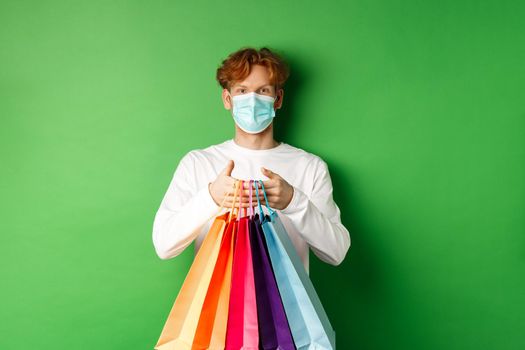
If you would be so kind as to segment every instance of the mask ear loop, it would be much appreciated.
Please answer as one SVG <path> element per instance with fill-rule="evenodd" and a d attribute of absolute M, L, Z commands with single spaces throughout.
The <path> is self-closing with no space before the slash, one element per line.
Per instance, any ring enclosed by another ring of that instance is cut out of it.
<path fill-rule="evenodd" d="M 262 179 L 258 181 L 260 182 L 262 189 L 265 200 L 265 204 L 269 210 L 271 214 L 274 214 L 275 210 L 272 209 L 269 204 L 267 198 L 266 193 Z"/>
<path fill-rule="evenodd" d="M 235 208 L 235 201 L 237 197 L 237 192 L 239 188 L 239 182 L 237 179 L 235 183 L 236 184 L 234 194 L 232 205 L 230 209 L 230 212 L 228 216 L 228 221 L 230 221 Z"/>
<path fill-rule="evenodd" d="M 250 217 L 253 217 L 254 213 L 253 206 L 252 198 L 253 194 L 253 190 L 252 185 L 253 180 L 249 180 L 249 188 L 250 206 L 249 205 L 250 213 Z"/>

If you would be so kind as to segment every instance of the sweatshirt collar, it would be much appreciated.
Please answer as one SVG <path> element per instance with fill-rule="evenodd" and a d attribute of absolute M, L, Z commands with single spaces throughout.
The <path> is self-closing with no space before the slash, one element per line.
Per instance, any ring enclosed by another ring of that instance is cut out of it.
<path fill-rule="evenodd" d="M 232 148 L 240 152 L 252 154 L 264 154 L 276 152 L 280 151 L 285 147 L 285 143 L 284 142 L 280 142 L 277 146 L 267 149 L 252 149 L 241 146 L 236 143 L 234 139 L 231 139 L 226 142 L 229 143 Z"/>

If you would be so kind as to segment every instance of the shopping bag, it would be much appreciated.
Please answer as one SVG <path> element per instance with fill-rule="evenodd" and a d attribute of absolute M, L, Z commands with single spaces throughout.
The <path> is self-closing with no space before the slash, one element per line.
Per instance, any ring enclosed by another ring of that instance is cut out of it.
<path fill-rule="evenodd" d="M 263 182 L 259 180 L 270 215 L 265 215 L 262 221 L 262 228 L 266 242 L 271 262 L 281 297 L 288 319 L 295 344 L 298 350 L 309 349 L 335 349 L 335 332 L 330 323 L 327 315 L 299 256 L 276 211 L 269 206 Z M 258 186 L 255 187 L 258 193 Z"/>
<path fill-rule="evenodd" d="M 192 264 L 169 314 L 157 343 L 153 349 L 157 350 L 191 350 L 195 336 L 201 313 L 220 250 L 223 236 L 228 223 L 235 218 L 232 214 L 232 210 L 223 214 L 216 216 L 194 259 Z M 235 182 L 234 200 L 238 189 L 239 183 Z M 227 198 L 226 195 L 217 212 L 218 214 L 223 208 L 224 201 Z"/>
<path fill-rule="evenodd" d="M 256 213 L 250 221 L 250 241 L 251 245 L 256 293 L 257 308 L 259 327 L 259 334 L 261 345 L 263 350 L 287 349 L 296 349 L 292 337 L 291 332 L 278 289 L 269 258 L 261 225 L 260 214 Z M 262 209 L 259 203 L 260 213 L 263 215 Z"/>
<path fill-rule="evenodd" d="M 247 216 L 242 217 L 240 205 L 242 201 L 242 195 L 239 201 L 239 215 L 237 223 L 238 227 L 235 244 L 233 261 L 231 287 L 227 329 L 226 342 L 226 350 L 258 350 L 259 340 L 259 335 L 257 315 L 257 307 L 255 289 L 254 274 L 252 262 L 252 254 L 250 246 L 249 225 L 250 218 Z M 253 217 L 252 198 L 252 180 L 249 181 L 250 212 Z M 243 188 L 243 183 L 241 180 L 241 188 Z"/>
<path fill-rule="evenodd" d="M 225 343 L 227 326 L 229 303 L 234 242 L 237 229 L 236 215 L 232 215 L 228 223 L 223 236 L 219 253 L 210 283 L 202 309 L 193 343 L 192 350 L 225 350 Z"/>

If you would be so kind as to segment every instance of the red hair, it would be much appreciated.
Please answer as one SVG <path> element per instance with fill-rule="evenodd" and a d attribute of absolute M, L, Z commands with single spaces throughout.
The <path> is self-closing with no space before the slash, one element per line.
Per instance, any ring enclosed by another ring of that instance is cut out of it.
<path fill-rule="evenodd" d="M 244 80 L 250 74 L 252 65 L 261 65 L 266 67 L 269 72 L 269 77 L 271 84 L 275 85 L 277 89 L 281 88 L 289 77 L 289 67 L 282 57 L 266 47 L 262 47 L 260 50 L 250 47 L 242 47 L 242 48 L 230 54 L 227 58 L 223 60 L 221 66 L 217 69 L 216 78 L 222 88 L 229 89 L 237 82 Z"/>

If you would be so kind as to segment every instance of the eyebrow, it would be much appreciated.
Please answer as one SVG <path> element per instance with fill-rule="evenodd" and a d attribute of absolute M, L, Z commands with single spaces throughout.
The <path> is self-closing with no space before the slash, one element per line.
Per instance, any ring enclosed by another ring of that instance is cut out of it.
<path fill-rule="evenodd" d="M 263 87 L 270 87 L 273 85 L 271 84 L 266 84 L 261 86 L 257 89 L 259 89 Z M 235 88 L 247 88 L 247 86 L 243 85 L 239 85 L 235 86 Z"/>

